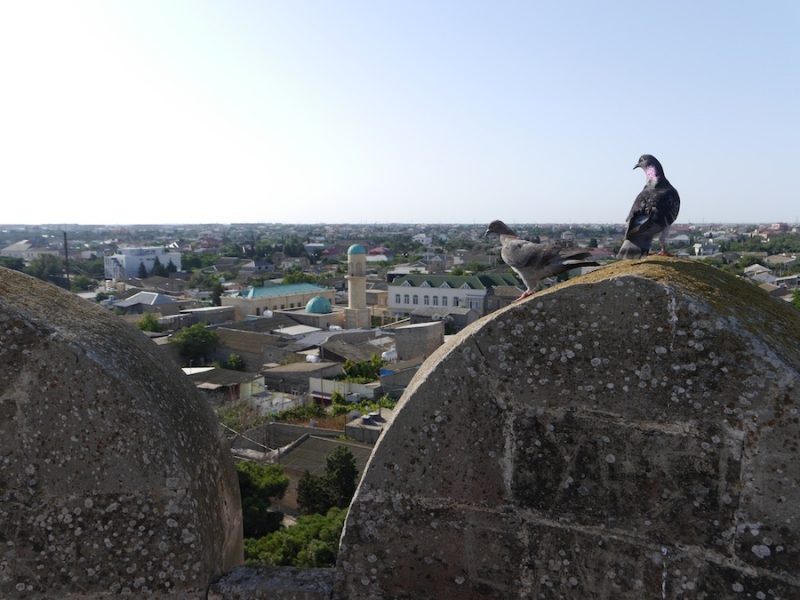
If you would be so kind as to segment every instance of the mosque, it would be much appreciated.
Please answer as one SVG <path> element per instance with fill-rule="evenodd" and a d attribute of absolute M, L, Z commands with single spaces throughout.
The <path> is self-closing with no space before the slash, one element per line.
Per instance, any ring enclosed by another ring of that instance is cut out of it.
<path fill-rule="evenodd" d="M 368 329 L 370 325 L 370 310 L 367 305 L 366 274 L 366 251 L 364 247 L 358 244 L 353 244 L 347 251 L 348 258 L 346 279 L 348 284 L 348 304 L 346 308 L 334 306 L 330 299 L 318 294 L 306 302 L 304 309 L 296 309 L 292 307 L 288 311 L 293 319 L 306 325 L 323 329 L 334 327 L 345 329 Z"/>

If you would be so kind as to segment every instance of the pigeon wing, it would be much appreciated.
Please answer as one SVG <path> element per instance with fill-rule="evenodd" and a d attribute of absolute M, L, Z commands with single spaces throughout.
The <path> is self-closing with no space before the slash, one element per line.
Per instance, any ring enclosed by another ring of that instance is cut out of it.
<path fill-rule="evenodd" d="M 638 239 L 649 238 L 651 239 L 674 221 L 677 217 L 680 205 L 678 193 L 668 182 L 662 181 L 656 187 L 644 189 L 636 198 L 627 219 L 628 225 L 625 238 L 634 242 Z"/>
<path fill-rule="evenodd" d="M 558 244 L 538 244 L 516 238 L 505 243 L 501 252 L 502 259 L 517 272 L 530 290 L 534 289 L 540 280 L 559 274 L 576 267 L 586 265 L 596 265 L 596 262 L 587 262 L 583 260 L 590 257 L 590 253 L 583 249 L 568 248 Z"/>

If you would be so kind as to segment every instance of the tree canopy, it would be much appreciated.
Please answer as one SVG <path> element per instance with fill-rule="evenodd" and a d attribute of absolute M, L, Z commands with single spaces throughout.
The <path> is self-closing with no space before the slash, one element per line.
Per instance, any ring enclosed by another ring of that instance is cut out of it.
<path fill-rule="evenodd" d="M 218 345 L 218 337 L 215 331 L 206 328 L 202 323 L 198 323 L 177 332 L 170 337 L 170 343 L 175 344 L 178 348 L 180 354 L 190 360 L 196 360 L 204 358 Z"/>
<path fill-rule="evenodd" d="M 269 510 L 273 500 L 282 499 L 289 485 L 289 478 L 284 473 L 283 465 L 263 465 L 249 461 L 241 461 L 236 464 L 242 502 L 243 518 L 243 532 L 245 538 L 252 538 L 261 537 L 280 528 L 284 513 Z"/>
<path fill-rule="evenodd" d="M 53 254 L 43 254 L 31 260 L 30 264 L 24 269 L 24 273 L 56 285 L 60 287 L 68 289 L 68 282 L 64 274 L 64 266 L 63 259 Z"/>
<path fill-rule="evenodd" d="M 153 332 L 161 332 L 163 328 L 159 322 L 157 317 L 152 313 L 145 313 L 141 319 L 137 322 L 137 326 L 140 330 L 144 331 Z"/>
<path fill-rule="evenodd" d="M 303 514 L 325 514 L 331 507 L 346 508 L 352 499 L 356 489 L 359 474 L 353 454 L 345 446 L 339 446 L 326 460 L 325 475 L 320 478 L 314 477 L 307 471 L 298 483 L 298 491 L 297 500 L 299 512 Z"/>

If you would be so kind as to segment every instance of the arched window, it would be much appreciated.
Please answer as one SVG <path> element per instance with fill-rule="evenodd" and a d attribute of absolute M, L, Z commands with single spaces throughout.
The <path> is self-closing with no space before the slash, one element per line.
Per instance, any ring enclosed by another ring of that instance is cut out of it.
<path fill-rule="evenodd" d="M 396 304 L 400 304 L 401 300 L 401 296 L 400 294 L 396 294 L 395 298 L 395 302 Z"/>
<path fill-rule="evenodd" d="M 414 305 L 418 305 L 419 303 L 419 298 L 417 294 L 413 295 L 413 303 Z"/>
<path fill-rule="evenodd" d="M 433 296 L 433 304 L 434 306 L 438 306 L 439 302 L 439 297 L 437 296 Z"/>
<path fill-rule="evenodd" d="M 430 297 L 427 295 L 425 295 L 423 299 L 424 303 L 426 306 L 430 304 Z"/>
<path fill-rule="evenodd" d="M 443 298 L 442 296 L 442 306 L 448 306 L 448 299 L 445 295 Z"/>
<path fill-rule="evenodd" d="M 409 296 L 410 295 L 406 294 L 404 296 L 404 304 L 409 304 Z"/>

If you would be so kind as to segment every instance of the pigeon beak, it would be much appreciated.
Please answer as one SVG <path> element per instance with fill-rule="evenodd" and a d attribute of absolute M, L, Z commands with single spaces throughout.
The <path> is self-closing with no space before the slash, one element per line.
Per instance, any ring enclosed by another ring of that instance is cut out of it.
<path fill-rule="evenodd" d="M 641 166 L 642 165 L 638 164 L 634 166 L 633 169 L 634 171 L 636 168 L 640 168 Z"/>

